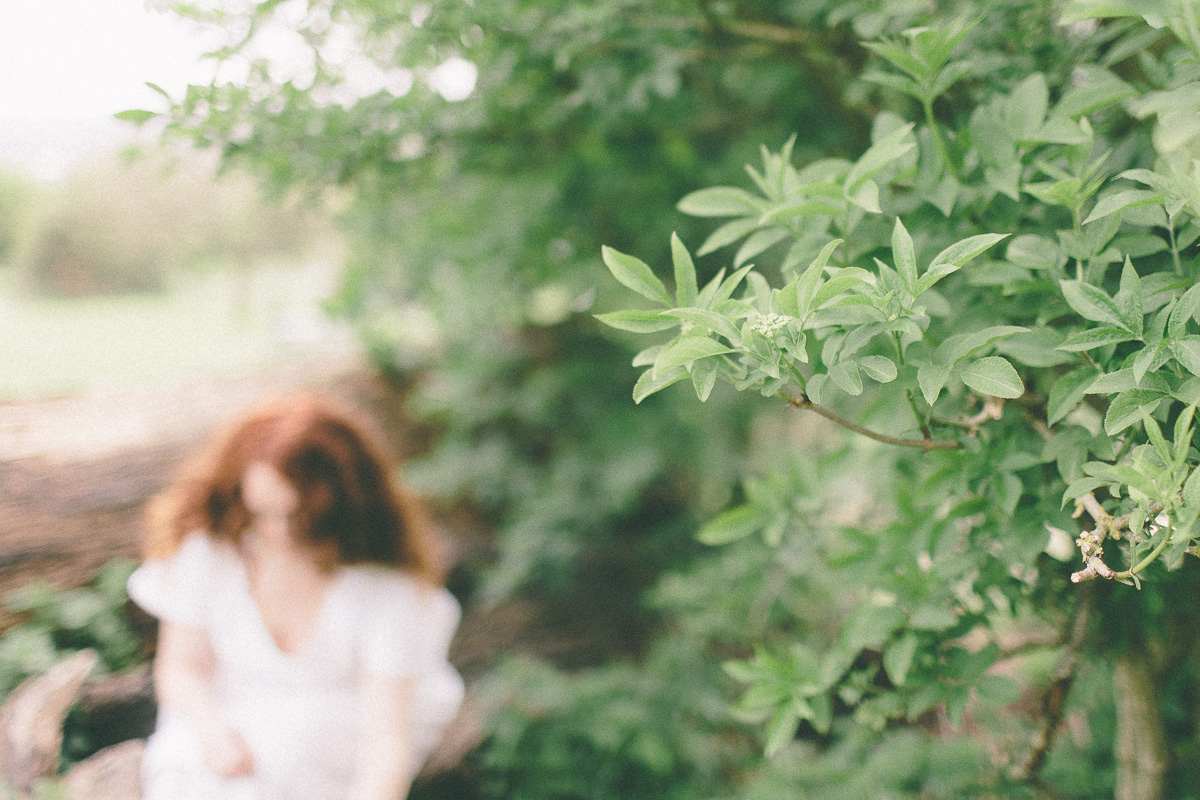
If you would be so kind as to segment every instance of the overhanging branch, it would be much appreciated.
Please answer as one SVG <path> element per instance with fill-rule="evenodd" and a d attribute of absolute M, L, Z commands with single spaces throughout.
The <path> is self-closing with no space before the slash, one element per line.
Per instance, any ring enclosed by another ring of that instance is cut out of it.
<path fill-rule="evenodd" d="M 877 441 L 892 445 L 917 448 L 924 451 L 935 450 L 953 450 L 962 448 L 961 442 L 953 441 L 935 440 L 931 438 L 911 439 L 896 437 L 874 431 L 847 420 L 830 410 L 815 403 L 805 396 L 794 397 L 782 395 L 792 407 L 810 410 L 843 427 Z"/>

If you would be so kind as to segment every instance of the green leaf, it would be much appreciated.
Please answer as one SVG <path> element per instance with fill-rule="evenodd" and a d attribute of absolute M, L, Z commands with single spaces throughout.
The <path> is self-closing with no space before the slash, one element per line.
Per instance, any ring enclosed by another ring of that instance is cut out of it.
<path fill-rule="evenodd" d="M 1200 336 L 1191 335 L 1177 339 L 1170 344 L 1170 349 L 1177 362 L 1194 375 L 1200 376 Z"/>
<path fill-rule="evenodd" d="M 898 629 L 904 625 L 907 619 L 906 615 L 898 606 L 868 599 L 854 610 L 842 628 L 840 637 L 846 650 L 855 653 L 865 649 L 879 648 Z"/>
<path fill-rule="evenodd" d="M 720 283 L 720 284 L 707 307 L 714 308 L 730 298 L 730 297 L 747 274 L 753 269 L 753 265 L 747 265 L 738 270 Z"/>
<path fill-rule="evenodd" d="M 789 231 L 781 227 L 772 227 L 754 232 L 742 245 L 735 254 L 734 266 L 739 267 L 752 258 L 789 236 Z"/>
<path fill-rule="evenodd" d="M 909 621 L 909 627 L 915 630 L 944 631 L 956 624 L 958 618 L 954 611 L 942 604 L 930 603 L 925 603 L 914 610 Z"/>
<path fill-rule="evenodd" d="M 1184 485 L 1183 490 L 1183 497 L 1186 504 L 1191 507 L 1196 508 L 1200 508 L 1200 469 L 1194 469 L 1189 476 Z"/>
<path fill-rule="evenodd" d="M 980 678 L 976 685 L 976 690 L 981 700 L 996 706 L 1008 705 L 1020 699 L 1021 695 L 1020 687 L 1011 679 L 1005 676 L 996 674 L 986 674 Z"/>
<path fill-rule="evenodd" d="M 921 389 L 924 398 L 928 405 L 933 406 L 949 378 L 953 365 L 946 363 L 924 363 L 918 369 L 918 384 Z"/>
<path fill-rule="evenodd" d="M 824 216 L 837 217 L 843 213 L 843 209 L 833 205 L 827 201 L 805 198 L 800 200 L 792 201 L 775 207 L 760 217 L 757 224 L 761 225 L 772 224 L 802 216 Z"/>
<path fill-rule="evenodd" d="M 833 713 L 833 704 L 828 692 L 810 697 L 809 702 L 812 711 L 812 715 L 809 720 L 816 732 L 822 736 L 827 735 L 832 725 Z"/>
<path fill-rule="evenodd" d="M 915 633 L 910 631 L 886 647 L 883 653 L 883 663 L 886 674 L 894 686 L 901 687 L 905 685 L 918 645 L 918 639 Z"/>
<path fill-rule="evenodd" d="M 150 82 L 145 82 L 145 85 L 151 89 L 169 100 L 171 99 L 169 93 L 157 84 Z"/>
<path fill-rule="evenodd" d="M 741 334 L 738 328 L 725 316 L 717 312 L 698 308 L 678 308 L 664 311 L 659 313 L 664 316 L 680 319 L 702 327 L 724 337 L 732 344 L 738 344 L 741 340 Z"/>
<path fill-rule="evenodd" d="M 692 258 L 676 233 L 672 233 L 671 243 L 676 289 L 676 302 L 678 306 L 694 306 L 698 292 L 696 272 Z"/>
<path fill-rule="evenodd" d="M 633 400 L 638 404 L 651 395 L 689 376 L 684 368 L 679 368 L 655 377 L 655 370 L 651 369 L 644 372 L 635 385 L 633 392 Z"/>
<path fill-rule="evenodd" d="M 898 128 L 871 145 L 852 167 L 844 183 L 844 187 L 849 198 L 857 195 L 865 184 L 885 167 L 906 154 L 916 146 L 916 139 L 912 136 L 913 124 L 909 123 Z"/>
<path fill-rule="evenodd" d="M 710 187 L 688 194 L 677 203 L 678 210 L 688 215 L 702 217 L 726 217 L 753 214 L 757 217 L 763 212 L 762 201 L 743 189 L 732 187 Z"/>
<path fill-rule="evenodd" d="M 1044 270 L 1053 270 L 1058 267 L 1061 256 L 1060 246 L 1055 242 L 1045 237 L 1029 234 L 1025 234 L 1015 237 L 1009 244 L 1006 251 L 1006 258 L 1013 263 L 1029 269 Z"/>
<path fill-rule="evenodd" d="M 862 377 L 857 363 L 853 361 L 837 363 L 829 369 L 829 377 L 836 385 L 848 394 L 855 396 L 861 395 L 863 388 Z"/>
<path fill-rule="evenodd" d="M 886 59 L 918 81 L 923 81 L 931 77 L 930 68 L 909 52 L 907 48 L 895 42 L 884 40 L 883 41 L 863 42 L 864 46 Z"/>
<path fill-rule="evenodd" d="M 1004 105 L 1004 117 L 1009 134 L 1014 141 L 1027 141 L 1043 125 L 1049 105 L 1049 92 L 1044 74 L 1039 72 L 1031 75 L 1015 88 Z"/>
<path fill-rule="evenodd" d="M 1152 414 L 1164 397 L 1163 393 L 1155 390 L 1147 389 L 1130 389 L 1120 393 L 1111 403 L 1104 419 L 1105 432 L 1110 436 L 1116 435 L 1134 423 L 1141 421 L 1143 409 Z"/>
<path fill-rule="evenodd" d="M 772 718 L 766 729 L 766 737 L 765 754 L 769 759 L 785 746 L 794 741 L 800 722 L 800 708 L 797 702 L 793 701 L 779 710 Z"/>
<path fill-rule="evenodd" d="M 931 262 L 930 270 L 939 265 L 950 264 L 960 268 L 973 259 L 1010 235 L 1008 234 L 982 234 L 967 238 L 949 246 L 938 254 Z"/>
<path fill-rule="evenodd" d="M 1006 359 L 998 356 L 993 356 L 980 359 L 964 367 L 959 375 L 964 383 L 973 390 L 985 395 L 1011 399 L 1019 397 L 1024 393 L 1024 387 L 1016 370 Z"/>
<path fill-rule="evenodd" d="M 1172 396 L 1184 403 L 1190 405 L 1196 404 L 1200 406 L 1200 377 L 1191 377 L 1183 382 L 1181 385 L 1172 392 Z"/>
<path fill-rule="evenodd" d="M 918 275 L 913 240 L 899 217 L 897 217 L 893 228 L 892 241 L 893 256 L 896 268 L 909 291 L 914 294 Z"/>
<path fill-rule="evenodd" d="M 1200 282 L 1187 290 L 1171 311 L 1167 328 L 1168 337 L 1174 339 L 1185 329 L 1188 321 L 1196 318 L 1200 311 Z"/>
<path fill-rule="evenodd" d="M 895 362 L 885 356 L 869 355 L 858 359 L 859 368 L 878 383 L 887 383 L 896 379 L 898 372 Z"/>
<path fill-rule="evenodd" d="M 1059 378 L 1051 388 L 1047 404 L 1047 424 L 1053 425 L 1062 419 L 1074 409 L 1085 397 L 1088 386 L 1093 383 L 1100 374 L 1099 368 L 1089 366 L 1075 370 Z"/>
<path fill-rule="evenodd" d="M 697 256 L 704 256 L 730 244 L 746 236 L 759 227 L 757 221 L 752 218 L 735 219 L 722 225 L 708 237 L 697 252 Z"/>
<path fill-rule="evenodd" d="M 731 349 L 705 336 L 684 336 L 666 347 L 659 355 L 655 362 L 653 369 L 656 375 L 666 374 L 677 368 L 683 367 L 699 359 L 707 358 L 732 352 Z"/>
<path fill-rule="evenodd" d="M 1173 455 L 1157 423 L 1144 407 L 1142 410 L 1142 418 L 1143 426 L 1152 445 L 1164 463 L 1170 463 L 1172 459 Z"/>
<path fill-rule="evenodd" d="M 636 257 L 624 254 L 608 246 L 602 246 L 602 256 L 605 264 L 616 279 L 622 284 L 646 298 L 666 306 L 672 306 L 672 301 L 663 284 L 653 273 L 649 266 Z"/>
<path fill-rule="evenodd" d="M 114 118 L 124 121 L 132 122 L 140 126 L 159 115 L 155 112 L 144 110 L 126 110 L 114 114 Z"/>
<path fill-rule="evenodd" d="M 1150 499 L 1156 497 L 1157 491 L 1153 478 L 1136 468 L 1132 466 L 1107 464 L 1095 462 L 1089 462 L 1085 467 L 1085 472 L 1107 480 L 1111 483 L 1126 486 Z"/>
<path fill-rule="evenodd" d="M 723 512 L 703 526 L 696 535 L 697 540 L 705 544 L 715 546 L 727 544 L 744 538 L 758 531 L 764 523 L 764 517 L 758 509 L 750 505 L 743 505 Z"/>
<path fill-rule="evenodd" d="M 838 270 L 825 282 L 818 288 L 812 300 L 812 309 L 820 309 L 842 294 L 864 285 L 869 285 L 872 279 L 870 273 L 860 268 L 849 267 Z"/>
<path fill-rule="evenodd" d="M 1065 507 L 1068 503 L 1086 495 L 1092 492 L 1096 489 L 1109 483 L 1107 479 L 1092 477 L 1084 477 L 1073 481 L 1067 486 L 1062 499 L 1062 506 Z"/>
<path fill-rule="evenodd" d="M 1137 338 L 1133 333 L 1125 329 L 1106 326 L 1077 332 L 1070 335 L 1057 349 L 1069 352 L 1081 352 L 1112 344 L 1120 343 L 1133 340 Z"/>
<path fill-rule="evenodd" d="M 1161 4 L 1152 0 L 1071 0 L 1064 9 L 1060 23 L 1064 25 L 1085 20 L 1101 18 L 1136 17 L 1153 13 L 1161 9 Z"/>
<path fill-rule="evenodd" d="M 1126 256 L 1121 276 L 1119 289 L 1117 294 L 1114 298 L 1126 327 L 1140 338 L 1143 332 L 1144 316 L 1142 283 L 1128 256 Z"/>
<path fill-rule="evenodd" d="M 985 347 L 1008 337 L 1028 331 L 1025 327 L 1003 325 L 987 327 L 976 331 L 950 336 L 937 348 L 936 357 L 937 362 L 953 366 L 961 360 Z"/>
<path fill-rule="evenodd" d="M 996 343 L 997 354 L 1002 355 L 1017 363 L 1040 368 L 1057 366 L 1077 363 L 1069 353 L 1056 349 L 1065 339 L 1064 333 L 1056 328 L 1038 327 L 1022 333 L 1015 334 Z"/>
<path fill-rule="evenodd" d="M 1102 290 L 1092 285 L 1075 280 L 1065 280 L 1060 282 L 1060 287 L 1068 305 L 1082 317 L 1091 321 L 1104 323 L 1129 330 L 1115 302 Z"/>
<path fill-rule="evenodd" d="M 825 244 L 822 249 L 797 280 L 795 289 L 799 316 L 805 319 L 814 308 L 814 299 L 821 284 L 823 272 L 834 251 L 844 242 L 840 239 L 835 239 Z"/>
<path fill-rule="evenodd" d="M 659 344 L 644 349 L 635 355 L 632 361 L 632 366 L 637 367 L 652 365 L 659 354 L 665 349 L 665 345 Z"/>
<path fill-rule="evenodd" d="M 652 311 L 628 310 L 595 315 L 596 319 L 609 326 L 617 329 L 637 333 L 651 333 L 669 329 L 678 325 L 680 321 L 663 316 L 665 312 Z"/>
<path fill-rule="evenodd" d="M 846 199 L 855 205 L 870 213 L 882 213 L 879 201 L 880 194 L 878 185 L 873 180 L 868 180 L 858 186 L 855 191 L 847 193 Z"/>
<path fill-rule="evenodd" d="M 691 376 L 698 399 L 702 402 L 706 402 L 714 387 L 718 375 L 719 363 L 711 358 L 694 362 L 691 371 Z"/>
<path fill-rule="evenodd" d="M 1133 208 L 1161 203 L 1164 197 L 1161 193 L 1135 189 L 1131 189 L 1114 193 L 1101 198 L 1083 223 L 1084 225 L 1112 214 Z"/>
<path fill-rule="evenodd" d="M 1142 383 L 1146 373 L 1155 368 L 1166 360 L 1164 355 L 1167 349 L 1161 341 L 1153 345 L 1148 345 L 1136 354 L 1132 366 L 1134 379 L 1138 385 Z"/>
<path fill-rule="evenodd" d="M 1138 94 L 1136 89 L 1105 70 L 1091 76 L 1093 80 L 1086 84 L 1072 89 L 1065 94 L 1056 105 L 1053 114 L 1064 118 L 1077 119 L 1083 116 L 1093 114 L 1097 111 Z"/>

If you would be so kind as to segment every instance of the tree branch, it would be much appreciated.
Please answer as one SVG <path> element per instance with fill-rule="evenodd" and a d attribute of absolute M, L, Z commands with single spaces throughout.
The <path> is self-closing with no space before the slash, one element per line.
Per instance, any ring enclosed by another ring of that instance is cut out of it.
<path fill-rule="evenodd" d="M 1114 570 L 1103 561 L 1103 543 L 1110 535 L 1114 538 L 1120 538 L 1129 525 L 1131 515 L 1127 514 L 1117 517 L 1110 516 L 1091 492 L 1077 500 L 1075 517 L 1080 516 L 1086 510 L 1095 523 L 1095 528 L 1082 532 L 1076 541 L 1085 562 L 1085 568 L 1072 574 L 1070 579 L 1074 584 L 1100 577 L 1110 580 L 1128 580 L 1140 568 L 1119 573 Z M 1151 519 L 1164 509 L 1162 503 L 1152 503 L 1148 510 L 1147 518 Z M 1154 553 L 1155 557 L 1161 552 L 1161 548 Z"/>
<path fill-rule="evenodd" d="M 963 446 L 958 441 L 944 441 L 927 438 L 921 439 L 909 439 L 887 435 L 866 428 L 843 418 L 832 411 L 813 402 L 805 396 L 793 397 L 783 394 L 789 405 L 799 409 L 808 409 L 843 427 L 877 441 L 892 445 L 918 448 L 924 451 L 935 450 L 952 450 L 959 449 Z"/>
<path fill-rule="evenodd" d="M 1015 780 L 1027 783 L 1036 783 L 1061 726 L 1067 698 L 1076 678 L 1076 671 L 1084 638 L 1090 618 L 1090 592 L 1081 599 L 1073 617 L 1069 631 L 1064 638 L 1065 652 L 1051 682 L 1041 697 L 1040 711 L 1041 723 L 1032 740 L 1030 750 L 1023 761 L 1011 770 L 1010 775 Z"/>

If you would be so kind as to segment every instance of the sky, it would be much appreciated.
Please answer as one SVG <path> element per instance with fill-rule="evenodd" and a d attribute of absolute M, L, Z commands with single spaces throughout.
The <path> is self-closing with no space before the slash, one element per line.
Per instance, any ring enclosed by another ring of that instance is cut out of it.
<path fill-rule="evenodd" d="M 162 99 L 144 84 L 152 81 L 177 97 L 189 82 L 201 81 L 205 71 L 200 56 L 204 49 L 200 36 L 182 19 L 147 9 L 144 0 L 0 0 L 0 162 L 40 178 L 58 178 L 75 164 L 96 153 L 115 148 L 133 137 L 133 126 L 112 119 L 114 113 L 133 108 L 155 107 Z"/>

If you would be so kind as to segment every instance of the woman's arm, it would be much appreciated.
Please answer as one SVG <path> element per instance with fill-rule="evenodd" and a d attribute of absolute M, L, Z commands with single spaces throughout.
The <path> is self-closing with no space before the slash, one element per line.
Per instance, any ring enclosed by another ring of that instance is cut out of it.
<path fill-rule="evenodd" d="M 365 678 L 362 701 L 364 728 L 355 775 L 348 800 L 401 800 L 406 797 L 415 774 L 415 755 L 411 715 L 413 703 L 413 678 L 368 674 Z"/>
<path fill-rule="evenodd" d="M 214 694 L 212 678 L 215 666 L 215 660 L 208 634 L 203 628 L 164 621 L 160 622 L 158 646 L 154 664 L 154 676 L 159 703 L 171 711 L 190 720 L 198 732 L 206 763 L 213 772 L 224 777 L 248 776 L 253 773 L 253 759 L 245 741 L 220 713 Z"/>

